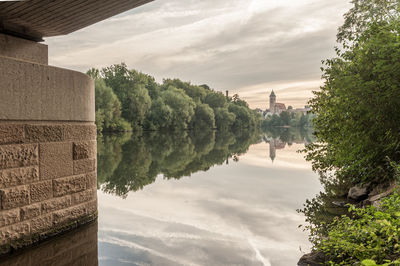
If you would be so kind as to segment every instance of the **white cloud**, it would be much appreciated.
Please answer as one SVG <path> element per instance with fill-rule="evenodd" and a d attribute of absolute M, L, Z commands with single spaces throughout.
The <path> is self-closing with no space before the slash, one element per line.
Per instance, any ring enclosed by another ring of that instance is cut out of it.
<path fill-rule="evenodd" d="M 318 88 L 320 60 L 333 56 L 336 29 L 342 22 L 342 15 L 349 7 L 348 0 L 330 1 L 301 0 L 297 1 L 285 0 L 234 0 L 230 1 L 216 0 L 197 1 L 193 0 L 159 0 L 66 36 L 48 39 L 50 54 L 50 63 L 59 66 L 84 71 L 91 67 L 102 67 L 116 63 L 125 62 L 131 67 L 153 75 L 159 82 L 164 78 L 175 77 L 201 84 L 206 83 L 218 90 L 229 90 L 237 92 L 250 102 L 252 107 L 266 107 L 267 102 L 260 98 L 260 91 L 275 88 L 279 93 L 280 101 L 297 106 L 303 106 L 311 95 L 310 90 Z M 293 87 L 297 82 L 302 84 Z"/>

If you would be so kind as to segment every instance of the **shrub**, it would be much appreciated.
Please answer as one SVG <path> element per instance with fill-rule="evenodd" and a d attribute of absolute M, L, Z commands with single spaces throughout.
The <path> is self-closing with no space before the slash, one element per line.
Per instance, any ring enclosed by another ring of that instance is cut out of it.
<path fill-rule="evenodd" d="M 400 259 L 400 194 L 396 193 L 383 200 L 381 206 L 378 208 L 371 206 L 364 208 L 357 208 L 351 204 L 349 211 L 350 215 L 344 215 L 335 219 L 328 227 L 328 233 L 326 238 L 320 239 L 316 245 L 317 250 L 324 252 L 328 259 L 326 265 L 361 265 L 378 265 L 370 263 L 377 263 L 391 265 L 400 265 L 396 259 Z"/>

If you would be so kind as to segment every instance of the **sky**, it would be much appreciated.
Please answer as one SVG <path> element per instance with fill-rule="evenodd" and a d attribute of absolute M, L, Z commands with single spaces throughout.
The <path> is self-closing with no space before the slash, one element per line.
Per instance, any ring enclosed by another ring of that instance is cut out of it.
<path fill-rule="evenodd" d="M 318 89 L 321 84 L 321 60 L 333 57 L 337 29 L 343 22 L 343 15 L 351 6 L 348 0 L 275 0 L 157 0 L 150 3 L 65 36 L 48 38 L 45 43 L 49 45 L 49 64 L 85 72 L 92 67 L 100 68 L 124 62 L 131 68 L 154 76 L 159 83 L 165 78 L 177 78 L 197 84 L 207 84 L 216 90 L 222 91 L 229 90 L 230 95 L 237 93 L 250 104 L 251 108 L 269 108 L 269 95 L 272 89 L 277 93 L 277 101 L 298 108 L 303 107 L 312 95 L 312 91 Z"/>

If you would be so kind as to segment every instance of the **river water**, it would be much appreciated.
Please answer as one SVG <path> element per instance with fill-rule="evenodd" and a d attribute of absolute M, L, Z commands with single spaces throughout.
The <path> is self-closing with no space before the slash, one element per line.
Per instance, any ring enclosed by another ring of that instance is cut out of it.
<path fill-rule="evenodd" d="M 21 262 L 25 257 L 29 257 L 31 265 L 45 265 L 44 257 L 37 255 L 46 251 L 55 263 L 46 265 L 62 265 L 62 251 L 54 252 L 54 246 L 72 248 L 69 253 L 76 265 L 176 265 L 277 265 L 286 266 L 295 265 L 303 253 L 309 251 L 310 246 L 306 234 L 297 226 L 304 223 L 304 215 L 296 211 L 309 198 L 313 198 L 321 189 L 317 175 L 311 171 L 311 167 L 297 151 L 304 148 L 304 144 L 313 140 L 309 133 L 292 130 L 264 133 L 257 132 L 223 133 L 210 132 L 186 133 L 146 133 L 141 136 L 124 135 L 100 136 L 98 140 L 98 193 L 99 215 L 98 223 L 71 233 L 13 257 L 14 261 Z M 59 255 L 60 260 L 53 259 Z"/>

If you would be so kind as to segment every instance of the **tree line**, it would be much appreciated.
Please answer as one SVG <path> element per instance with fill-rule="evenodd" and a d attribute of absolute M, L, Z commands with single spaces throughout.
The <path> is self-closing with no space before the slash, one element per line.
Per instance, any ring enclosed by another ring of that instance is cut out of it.
<path fill-rule="evenodd" d="M 262 128 L 266 129 L 274 127 L 295 127 L 304 128 L 311 127 L 313 126 L 312 122 L 313 118 L 315 115 L 311 113 L 304 114 L 303 112 L 294 112 L 284 111 L 279 114 L 274 114 L 271 116 L 266 117 L 262 122 L 261 127 L 262 125 Z"/>
<path fill-rule="evenodd" d="M 121 63 L 100 69 L 91 68 L 87 73 L 95 80 L 96 121 L 97 129 L 101 132 L 141 130 L 173 130 L 204 129 L 233 130 L 258 127 L 261 122 L 261 116 L 249 108 L 248 104 L 237 95 L 226 97 L 223 93 L 213 90 L 207 85 L 194 85 L 189 82 L 184 82 L 178 79 L 166 79 L 160 84 L 155 81 L 154 77 L 128 68 L 125 63 Z"/>

